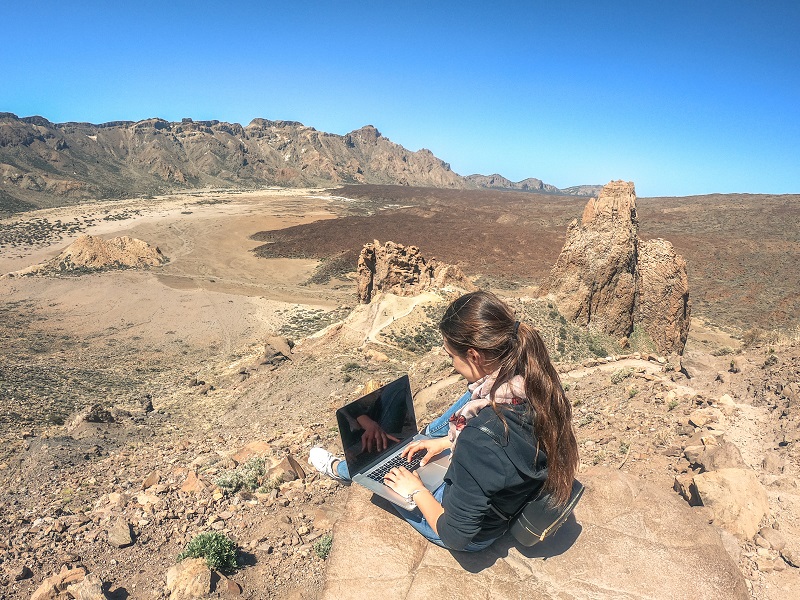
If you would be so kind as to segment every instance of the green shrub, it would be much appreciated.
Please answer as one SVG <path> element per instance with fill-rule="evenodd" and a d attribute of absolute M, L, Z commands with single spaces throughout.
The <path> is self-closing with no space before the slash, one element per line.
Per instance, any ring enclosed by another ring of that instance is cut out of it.
<path fill-rule="evenodd" d="M 628 378 L 632 376 L 634 372 L 633 368 L 628 367 L 619 369 L 613 372 L 611 376 L 611 384 L 617 384 Z"/>
<path fill-rule="evenodd" d="M 329 534 L 325 534 L 315 541 L 313 545 L 313 549 L 317 556 L 323 560 L 327 558 L 330 552 L 332 545 L 333 537 Z"/>
<path fill-rule="evenodd" d="M 592 336 L 589 340 L 588 347 L 589 351 L 597 357 L 602 358 L 608 356 L 608 352 L 599 340 Z"/>
<path fill-rule="evenodd" d="M 257 490 L 269 467 L 267 459 L 263 457 L 253 457 L 232 471 L 228 471 L 219 476 L 215 482 L 220 488 L 230 493 L 234 493 L 240 489 L 244 488 L 253 491 Z"/>
<path fill-rule="evenodd" d="M 216 532 L 206 532 L 195 536 L 178 556 L 177 562 L 187 558 L 204 558 L 211 569 L 230 570 L 238 568 L 236 544 L 223 534 Z"/>

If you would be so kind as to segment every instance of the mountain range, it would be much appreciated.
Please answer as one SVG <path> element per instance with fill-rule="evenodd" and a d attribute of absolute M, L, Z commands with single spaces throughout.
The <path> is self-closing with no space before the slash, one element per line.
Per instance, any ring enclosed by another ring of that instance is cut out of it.
<path fill-rule="evenodd" d="M 369 183 L 457 189 L 493 188 L 580 196 L 597 194 L 601 186 L 582 186 L 561 190 L 532 177 L 515 183 L 499 175 L 459 175 L 427 149 L 412 152 L 382 136 L 371 124 L 344 135 L 322 132 L 298 122 L 255 119 L 246 126 L 213 120 L 171 122 L 158 118 L 97 124 L 76 122 L 54 123 L 40 116 L 20 118 L 11 113 L 0 113 L 0 212 L 9 213 L 91 199 L 136 197 L 198 187 L 249 188 L 277 186 L 293 187 Z"/>

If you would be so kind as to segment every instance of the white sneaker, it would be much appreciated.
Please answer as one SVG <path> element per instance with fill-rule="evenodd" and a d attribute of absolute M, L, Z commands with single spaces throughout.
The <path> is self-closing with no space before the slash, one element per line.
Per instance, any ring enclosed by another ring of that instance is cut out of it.
<path fill-rule="evenodd" d="M 308 462 L 313 467 L 319 472 L 339 481 L 343 480 L 333 467 L 333 464 L 340 459 L 322 447 L 317 446 L 312 448 L 309 455 Z"/>

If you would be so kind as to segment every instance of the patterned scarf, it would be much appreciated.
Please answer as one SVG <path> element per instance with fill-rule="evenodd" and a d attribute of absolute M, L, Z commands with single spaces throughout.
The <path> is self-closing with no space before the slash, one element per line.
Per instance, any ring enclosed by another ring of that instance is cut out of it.
<path fill-rule="evenodd" d="M 471 399 L 458 411 L 449 418 L 449 425 L 448 438 L 454 446 L 458 436 L 470 419 L 477 415 L 480 410 L 491 404 L 490 395 L 491 389 L 499 373 L 499 369 L 469 385 L 468 388 L 471 393 Z M 525 402 L 525 382 L 521 375 L 516 375 L 510 380 L 502 384 L 495 393 L 494 400 L 496 404 L 521 404 Z"/>

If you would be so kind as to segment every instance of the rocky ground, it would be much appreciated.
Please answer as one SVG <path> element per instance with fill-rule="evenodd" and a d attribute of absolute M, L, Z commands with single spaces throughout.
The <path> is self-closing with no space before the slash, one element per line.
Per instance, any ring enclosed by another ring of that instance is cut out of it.
<path fill-rule="evenodd" d="M 83 228 L 85 233 L 128 234 L 160 247 L 171 262 L 151 272 L 103 272 L 77 277 L 3 280 L 1 387 L 3 410 L 0 474 L 0 597 L 67 598 L 67 587 L 83 580 L 83 597 L 168 598 L 191 574 L 171 571 L 180 552 L 200 532 L 220 532 L 237 543 L 240 569 L 199 575 L 213 597 L 272 598 L 318 598 L 324 585 L 327 547 L 350 490 L 312 473 L 304 462 L 311 445 L 338 446 L 333 410 L 373 384 L 409 371 L 422 426 L 464 387 L 437 345 L 431 326 L 448 294 L 386 299 L 373 308 L 355 306 L 355 281 L 334 278 L 326 285 L 307 283 L 317 263 L 309 259 L 259 259 L 247 253 L 258 244 L 247 239 L 253 233 L 335 214 L 330 200 L 296 195 L 244 198 L 233 194 L 217 204 L 187 205 L 185 197 L 114 209 L 129 216 Z M 698 475 L 734 471 L 748 482 L 747 494 L 765 493 L 769 513 L 747 524 L 748 512 L 701 506 L 692 509 L 715 523 L 757 600 L 789 597 L 798 591 L 800 420 L 797 413 L 800 345 L 789 337 L 741 341 L 695 319 L 684 357 L 618 353 L 604 340 L 583 338 L 546 304 L 509 289 L 511 303 L 545 331 L 574 407 L 583 468 L 598 465 L 620 470 L 696 501 Z M 77 230 L 58 243 L 42 237 L 20 243 L 0 257 L 0 271 L 7 272 L 58 254 Z M 84 223 L 97 210 L 91 207 L 58 218 Z M 744 523 L 756 531 L 738 537 L 730 532 Z M 16 230 L 25 230 L 24 219 L 13 222 Z"/>

